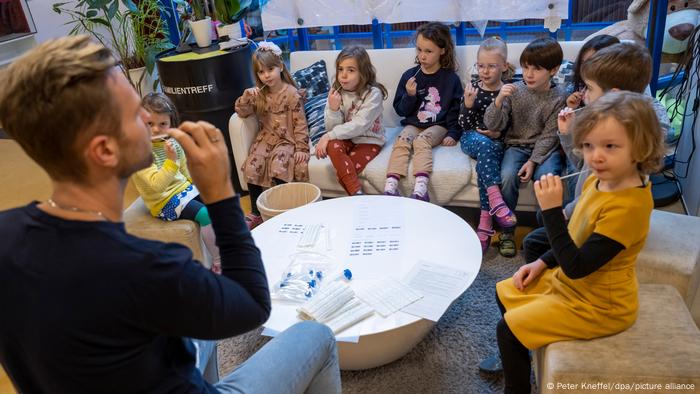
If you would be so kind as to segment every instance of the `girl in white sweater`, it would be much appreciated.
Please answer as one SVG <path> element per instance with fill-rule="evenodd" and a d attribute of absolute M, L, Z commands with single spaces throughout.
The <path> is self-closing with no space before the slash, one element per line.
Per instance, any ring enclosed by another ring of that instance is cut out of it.
<path fill-rule="evenodd" d="M 336 60 L 336 77 L 325 108 L 325 126 L 327 131 L 316 144 L 315 153 L 318 159 L 330 157 L 339 181 L 349 195 L 362 194 L 358 175 L 373 158 L 377 156 L 385 142 L 384 128 L 381 123 L 383 108 L 383 101 L 387 96 L 387 89 L 376 81 L 376 72 L 365 49 L 355 46 L 343 48 Z"/>

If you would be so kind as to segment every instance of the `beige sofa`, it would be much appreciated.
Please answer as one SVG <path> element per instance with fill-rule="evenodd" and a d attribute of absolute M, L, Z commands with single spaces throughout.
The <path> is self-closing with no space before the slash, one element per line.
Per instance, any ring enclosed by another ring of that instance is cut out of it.
<path fill-rule="evenodd" d="M 539 393 L 578 393 L 591 392 L 593 387 L 600 391 L 693 392 L 700 390 L 700 282 L 700 218 L 680 215 L 656 210 L 652 213 L 650 231 L 645 245 L 637 260 L 637 275 L 640 283 L 639 294 L 639 313 L 635 324 L 629 329 L 616 335 L 590 340 L 579 340 L 554 343 L 539 349 L 533 353 Z M 600 381 L 607 386 L 593 386 Z M 666 384 L 680 385 L 675 387 Z"/>
<path fill-rule="evenodd" d="M 377 71 L 377 79 L 388 89 L 389 95 L 384 103 L 383 122 L 386 127 L 387 142 L 380 155 L 373 159 L 360 175 L 363 190 L 369 194 L 382 194 L 390 152 L 396 137 L 401 129 L 399 116 L 395 113 L 392 104 L 398 82 L 402 73 L 413 65 L 415 50 L 411 48 L 367 50 Z M 449 147 L 439 146 L 434 149 L 434 168 L 429 189 L 431 201 L 439 205 L 448 206 L 479 207 L 477 180 L 475 172 L 475 161 L 464 155 L 458 146 Z M 253 116 L 243 120 L 234 114 L 229 121 L 229 133 L 239 179 L 244 179 L 240 169 L 247 155 L 257 130 L 257 121 Z M 334 168 L 328 158 L 320 160 L 312 157 L 309 163 L 310 181 L 321 189 L 324 197 L 336 197 L 346 195 L 336 178 Z M 319 60 L 325 60 L 329 77 L 332 81 L 335 74 L 334 64 L 338 51 L 299 51 L 291 53 L 291 68 L 292 72 L 310 65 Z M 478 45 L 457 46 L 456 54 L 460 66 L 458 73 L 463 82 L 468 80 L 467 76 L 476 60 Z M 530 183 L 520 194 L 518 209 L 532 211 L 537 207 Z M 574 61 L 582 42 L 561 42 L 565 59 Z M 527 44 L 523 43 L 509 44 L 509 62 L 518 66 L 520 54 Z M 412 175 L 401 181 L 402 195 L 409 195 L 415 182 Z M 245 191 L 248 186 L 242 185 Z"/>

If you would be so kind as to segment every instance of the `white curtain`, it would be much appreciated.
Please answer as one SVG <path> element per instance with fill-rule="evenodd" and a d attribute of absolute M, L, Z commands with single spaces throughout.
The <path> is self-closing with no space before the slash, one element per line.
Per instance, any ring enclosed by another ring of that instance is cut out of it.
<path fill-rule="evenodd" d="M 569 0 L 441 0 L 270 0 L 262 6 L 262 21 L 264 30 L 306 27 L 357 24 L 370 24 L 375 17 L 381 23 L 390 23 L 407 22 L 423 20 L 448 22 L 461 21 L 535 19 L 541 19 L 552 16 L 564 19 L 568 17 Z"/>

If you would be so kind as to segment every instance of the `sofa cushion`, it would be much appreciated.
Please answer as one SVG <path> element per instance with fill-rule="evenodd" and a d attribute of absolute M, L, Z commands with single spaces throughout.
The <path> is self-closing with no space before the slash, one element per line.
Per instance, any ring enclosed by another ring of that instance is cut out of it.
<path fill-rule="evenodd" d="M 306 101 L 304 107 L 305 114 L 308 126 L 310 142 L 314 146 L 325 132 L 325 128 L 324 113 L 326 102 L 328 98 L 328 92 L 318 94 L 318 95 Z"/>
<path fill-rule="evenodd" d="M 573 82 L 574 63 L 572 61 L 564 60 L 561 65 L 557 73 L 553 78 L 553 81 L 562 89 L 567 89 Z"/>
<path fill-rule="evenodd" d="M 299 89 L 306 89 L 306 98 L 310 99 L 324 93 L 328 93 L 330 89 L 330 85 L 326 68 L 326 63 L 324 60 L 320 60 L 304 68 L 296 70 L 292 75 L 292 77 L 297 84 Z"/>
<path fill-rule="evenodd" d="M 305 90 L 305 98 L 304 109 L 309 131 L 310 144 L 315 144 L 325 132 L 324 110 L 330 88 L 329 80 L 325 60 L 320 60 L 307 67 L 295 71 L 292 76 L 298 87 Z"/>
<path fill-rule="evenodd" d="M 554 343 L 536 351 L 538 383 L 543 392 L 591 393 L 591 387 L 582 386 L 582 382 L 632 385 L 631 390 L 602 387 L 605 391 L 634 391 L 634 384 L 661 384 L 661 389 L 647 390 L 651 392 L 674 392 L 664 385 L 671 383 L 680 384 L 693 384 L 696 390 L 700 385 L 700 332 L 693 322 L 682 299 L 673 287 L 665 285 L 641 285 L 639 289 L 639 312 L 636 322 L 627 330 L 611 336 L 589 340 L 574 340 Z M 554 385 L 572 383 L 567 390 Z M 694 390 L 682 390 L 689 393 Z"/>
<path fill-rule="evenodd" d="M 700 242 L 700 218 L 654 210 L 651 217 L 650 230 L 644 247 L 638 257 L 636 265 L 637 276 L 640 283 L 668 284 L 676 288 L 685 301 L 696 323 L 700 328 Z"/>
<path fill-rule="evenodd" d="M 140 196 L 125 210 L 123 218 L 127 232 L 133 235 L 141 238 L 166 242 L 175 242 L 186 246 L 192 251 L 194 259 L 200 262 L 208 269 L 211 265 L 211 259 L 208 253 L 204 252 L 204 247 L 201 240 L 199 227 L 195 222 L 188 220 L 165 221 L 160 219 L 154 218 L 149 212 Z"/>

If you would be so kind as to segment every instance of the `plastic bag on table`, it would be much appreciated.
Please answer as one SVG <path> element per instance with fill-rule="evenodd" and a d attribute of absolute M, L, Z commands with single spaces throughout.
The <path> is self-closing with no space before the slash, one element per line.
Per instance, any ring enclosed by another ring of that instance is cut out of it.
<path fill-rule="evenodd" d="M 315 294 L 323 285 L 324 280 L 339 269 L 333 262 L 332 258 L 323 254 L 305 251 L 296 253 L 291 256 L 291 262 L 284 271 L 280 280 L 272 286 L 271 297 L 275 299 L 301 302 L 305 302 Z"/>

